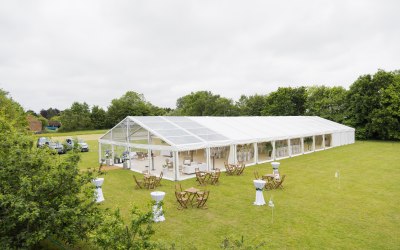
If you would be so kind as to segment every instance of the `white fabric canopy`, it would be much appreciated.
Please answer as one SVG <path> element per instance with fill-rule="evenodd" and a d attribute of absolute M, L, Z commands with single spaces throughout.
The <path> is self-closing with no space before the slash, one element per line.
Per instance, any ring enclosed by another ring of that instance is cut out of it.
<path fill-rule="evenodd" d="M 183 116 L 179 117 L 167 116 L 129 116 L 122 121 L 100 138 L 100 142 L 107 143 L 117 144 L 121 145 L 125 144 L 141 146 L 144 148 L 153 148 L 157 147 L 165 150 L 169 149 L 178 151 L 227 145 L 232 145 L 257 142 L 272 141 L 293 138 L 297 138 L 327 134 L 332 134 L 333 138 L 333 146 L 337 146 L 354 142 L 354 129 L 350 127 L 315 116 L 272 116 L 250 117 L 187 117 Z M 148 145 L 147 141 L 149 134 L 153 137 L 157 137 L 167 144 L 154 146 Z"/>

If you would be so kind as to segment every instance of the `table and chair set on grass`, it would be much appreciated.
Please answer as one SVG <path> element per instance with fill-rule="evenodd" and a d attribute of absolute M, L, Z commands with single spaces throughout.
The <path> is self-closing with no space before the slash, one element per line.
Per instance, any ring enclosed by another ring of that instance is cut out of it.
<path fill-rule="evenodd" d="M 175 196 L 179 206 L 178 209 L 187 209 L 189 206 L 194 207 L 205 209 L 207 208 L 206 203 L 208 199 L 210 192 L 209 190 L 201 190 L 194 187 L 191 187 L 187 189 L 183 189 L 181 185 L 182 184 L 176 184 L 175 187 Z"/>
<path fill-rule="evenodd" d="M 163 177 L 163 172 L 160 172 L 160 175 L 158 176 L 151 174 L 147 171 L 143 171 L 143 179 L 137 179 L 137 178 L 134 174 L 133 177 L 136 184 L 136 188 L 141 189 L 154 189 L 159 186 L 161 185 L 161 181 Z"/>
<path fill-rule="evenodd" d="M 209 183 L 213 185 L 215 185 L 219 183 L 219 179 L 221 172 L 219 168 L 214 169 L 216 170 L 210 171 L 200 171 L 199 168 L 196 168 L 195 170 L 196 180 L 199 184 L 200 185 L 206 185 Z"/>
<path fill-rule="evenodd" d="M 243 174 L 243 172 L 245 168 L 245 164 L 243 163 L 233 164 L 229 164 L 225 162 L 224 163 L 225 167 L 227 176 L 228 175 L 239 175 Z"/>

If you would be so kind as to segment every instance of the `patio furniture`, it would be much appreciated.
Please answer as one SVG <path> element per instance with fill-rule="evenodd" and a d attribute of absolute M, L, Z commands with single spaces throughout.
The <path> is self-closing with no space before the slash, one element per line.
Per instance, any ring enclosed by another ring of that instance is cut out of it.
<path fill-rule="evenodd" d="M 225 162 L 224 162 L 227 176 L 228 175 L 234 175 L 236 171 L 236 167 L 235 169 L 234 165 L 230 164 L 228 164 Z"/>
<path fill-rule="evenodd" d="M 211 174 L 210 181 L 212 185 L 216 185 L 219 181 L 220 174 L 221 172 L 219 168 L 216 168 L 214 173 Z"/>
<path fill-rule="evenodd" d="M 196 199 L 197 203 L 197 208 L 201 208 L 205 209 L 208 207 L 206 206 L 205 205 L 208 199 L 210 191 L 205 191 L 203 192 L 199 192 L 195 195 L 197 195 Z"/>
<path fill-rule="evenodd" d="M 155 184 L 156 188 L 157 186 L 161 186 L 161 181 L 163 177 L 163 171 L 161 171 L 159 177 L 155 177 Z"/>
<path fill-rule="evenodd" d="M 276 189 L 278 188 L 282 189 L 284 188 L 282 184 L 286 176 L 287 175 L 282 175 L 282 178 L 279 180 L 275 180 L 275 184 L 274 188 Z"/>
<path fill-rule="evenodd" d="M 200 172 L 198 168 L 195 169 L 196 179 L 200 186 L 201 185 L 205 185 L 207 184 L 206 181 L 206 175 L 201 172 Z"/>
<path fill-rule="evenodd" d="M 188 208 L 187 207 L 187 205 L 189 201 L 189 194 L 185 192 L 181 192 L 175 191 L 175 194 L 178 204 L 181 206 L 177 208 L 180 209 Z"/>
<path fill-rule="evenodd" d="M 136 176 L 134 175 L 133 174 L 134 181 L 135 179 L 136 187 L 137 188 L 142 189 L 144 186 L 144 181 L 142 180 L 137 180 Z"/>
<path fill-rule="evenodd" d="M 198 194 L 202 194 L 204 192 L 196 188 L 192 187 L 189 188 L 184 190 L 185 193 L 187 193 L 189 201 L 190 201 L 191 205 L 193 205 L 193 201 L 196 195 Z"/>
<path fill-rule="evenodd" d="M 258 171 L 254 171 L 255 180 L 256 179 L 261 179 L 258 173 Z"/>
<path fill-rule="evenodd" d="M 191 174 L 195 173 L 195 169 L 197 168 L 201 171 L 206 171 L 207 169 L 207 164 L 205 163 L 191 162 L 190 165 L 184 164 L 182 171 L 185 174 Z"/>
<path fill-rule="evenodd" d="M 266 181 L 262 180 L 253 180 L 254 185 L 256 189 L 256 198 L 254 203 L 252 204 L 260 206 L 263 205 L 265 205 L 266 204 L 264 198 L 262 191 L 266 183 Z"/>
<path fill-rule="evenodd" d="M 160 204 L 160 203 L 163 199 L 165 195 L 165 192 L 159 191 L 154 191 L 156 192 L 151 192 L 151 196 L 152 198 L 156 203 L 153 207 L 153 219 L 156 223 L 157 222 L 165 221 L 164 213 L 163 212 L 162 207 Z"/>
<path fill-rule="evenodd" d="M 275 182 L 275 178 L 273 174 L 262 175 L 262 180 L 265 180 L 266 181 L 265 188 L 266 190 L 270 190 L 275 188 L 276 183 Z"/>
<path fill-rule="evenodd" d="M 144 178 L 144 187 L 148 189 L 154 189 L 155 187 L 155 176 L 145 175 Z"/>
<path fill-rule="evenodd" d="M 241 164 L 237 166 L 236 169 L 236 175 L 241 175 L 243 172 L 245 168 L 245 164 Z"/>

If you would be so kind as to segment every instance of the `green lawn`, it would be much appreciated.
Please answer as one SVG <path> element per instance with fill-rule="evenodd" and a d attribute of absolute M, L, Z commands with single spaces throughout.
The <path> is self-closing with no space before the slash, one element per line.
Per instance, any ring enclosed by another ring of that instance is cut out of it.
<path fill-rule="evenodd" d="M 105 134 L 108 130 L 108 129 L 106 130 L 86 130 L 82 131 L 64 132 L 52 132 L 39 134 L 35 134 L 36 137 L 48 137 L 67 136 L 75 136 L 82 135 L 101 134 Z"/>
<path fill-rule="evenodd" d="M 254 206 L 255 190 L 252 182 L 254 169 L 261 174 L 273 172 L 269 163 L 246 168 L 243 176 L 227 176 L 222 172 L 220 185 L 205 187 L 211 191 L 207 210 L 193 208 L 178 211 L 174 195 L 174 182 L 163 180 L 159 190 L 166 192 L 164 208 L 166 221 L 155 225 L 156 233 L 153 238 L 168 243 L 175 243 L 182 248 L 213 249 L 218 248 L 224 238 L 238 239 L 244 236 L 245 243 L 250 246 L 265 241 L 267 248 L 280 249 L 400 249 L 400 143 L 384 142 L 358 142 L 355 144 L 331 149 L 281 161 L 280 173 L 287 175 L 283 190 L 264 191 L 264 196 L 267 201 L 272 194 L 275 203 L 274 222 L 271 222 L 271 209 L 267 206 Z M 131 170 L 113 170 L 106 173 L 103 190 L 106 201 L 100 205 L 105 208 L 120 208 L 122 215 L 127 216 L 132 203 L 143 209 L 149 209 L 150 190 L 135 190 Z M 82 154 L 81 168 L 97 167 L 97 142 L 90 140 L 91 152 Z M 195 179 L 180 182 L 184 188 L 197 186 Z M 341 175 L 341 185 L 339 189 L 338 178 L 333 177 L 338 169 Z"/>

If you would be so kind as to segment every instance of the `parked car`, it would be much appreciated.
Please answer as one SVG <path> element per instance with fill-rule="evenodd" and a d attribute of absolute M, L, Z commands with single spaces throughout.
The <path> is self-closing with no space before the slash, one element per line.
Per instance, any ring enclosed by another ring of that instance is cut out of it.
<path fill-rule="evenodd" d="M 51 138 L 43 137 L 39 137 L 37 141 L 37 147 L 42 148 L 47 146 L 48 147 L 55 150 L 58 154 L 64 154 L 66 151 L 65 147 L 59 142 L 53 141 L 49 139 Z"/>
<path fill-rule="evenodd" d="M 37 143 L 37 147 L 44 147 L 45 145 L 49 145 L 51 140 L 49 138 L 45 137 L 40 137 L 39 139 L 38 137 Z"/>
<path fill-rule="evenodd" d="M 81 152 L 89 152 L 89 147 L 87 143 L 81 139 L 78 139 L 78 148 L 79 148 Z M 75 143 L 73 139 L 71 138 L 67 138 L 66 141 L 66 145 L 68 150 L 71 150 L 74 146 Z"/>

